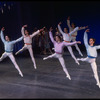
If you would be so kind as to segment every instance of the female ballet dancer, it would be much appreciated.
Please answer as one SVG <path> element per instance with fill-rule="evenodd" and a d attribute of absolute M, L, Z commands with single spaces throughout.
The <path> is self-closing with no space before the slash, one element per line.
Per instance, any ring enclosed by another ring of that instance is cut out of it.
<path fill-rule="evenodd" d="M 70 26 L 70 17 L 68 17 L 67 20 L 67 24 L 70 32 L 74 30 L 75 26 L 75 24 L 73 22 Z M 77 33 L 77 31 L 71 35 L 71 39 L 73 42 L 76 41 Z M 79 48 L 77 44 L 75 44 L 76 49 L 79 53 L 82 57 L 83 55 Z M 78 30 L 81 30 L 87 28 L 89 26 L 84 26 L 86 27 L 82 27 Z"/>
<path fill-rule="evenodd" d="M 64 28 L 64 33 L 62 30 L 60 26 L 61 25 L 61 21 L 58 25 L 58 28 L 63 37 L 64 42 L 66 43 L 70 43 L 71 41 L 71 35 L 80 29 L 80 27 L 76 27 L 74 30 L 69 33 L 68 32 L 67 28 Z M 79 63 L 76 58 L 74 54 L 73 53 L 71 46 L 67 46 L 68 50 L 70 53 L 72 57 L 79 66 Z"/>
<path fill-rule="evenodd" d="M 4 58 L 9 57 L 14 65 L 15 65 L 15 67 L 18 71 L 22 78 L 23 76 L 23 75 L 18 65 L 17 64 L 13 55 L 13 50 L 14 44 L 22 40 L 23 38 L 24 37 L 20 37 L 19 39 L 12 41 L 9 40 L 11 39 L 7 36 L 6 35 L 4 40 L 3 30 L 4 31 L 5 30 L 4 27 L 1 29 L 1 39 L 4 44 L 5 50 L 5 51 L 0 58 L 0 60 L 1 62 Z"/>
<path fill-rule="evenodd" d="M 33 63 L 34 65 L 35 70 L 37 68 L 36 65 L 35 59 L 33 55 L 32 46 L 32 38 L 38 34 L 45 29 L 43 28 L 39 30 L 38 30 L 32 34 L 30 36 L 29 33 L 26 29 L 25 31 L 25 27 L 27 27 L 27 25 L 24 25 L 21 30 L 21 32 L 24 37 L 24 46 L 21 48 L 23 49 L 21 49 L 17 52 L 14 54 L 16 55 L 22 51 L 28 49 L 29 52 Z"/>
<path fill-rule="evenodd" d="M 49 36 L 51 40 L 54 45 L 54 47 L 55 53 L 47 57 L 44 57 L 43 60 L 45 60 L 49 58 L 54 58 L 52 57 L 57 58 L 58 58 L 58 59 L 61 64 L 63 68 L 64 73 L 65 71 L 66 76 L 70 81 L 71 79 L 71 78 L 66 68 L 64 60 L 62 56 L 63 48 L 64 46 L 68 46 L 71 45 L 69 46 L 74 45 L 77 43 L 82 43 L 80 41 L 76 41 L 71 43 L 67 43 L 63 41 L 62 43 L 61 38 L 59 35 L 56 35 L 55 39 L 56 39 L 55 41 L 52 34 L 52 30 L 54 29 L 50 28 L 49 35 Z"/>
<path fill-rule="evenodd" d="M 84 33 L 84 42 L 86 49 L 87 53 L 87 57 L 85 58 L 77 58 L 78 61 L 85 61 L 91 64 L 92 69 L 94 74 L 94 78 L 96 79 L 97 84 L 95 84 L 99 86 L 100 89 L 100 84 L 98 75 L 97 70 L 96 60 L 97 54 L 97 50 L 100 49 L 100 45 L 98 46 L 94 46 L 95 40 L 94 38 L 90 38 L 89 41 L 89 45 L 88 42 L 88 37 L 87 32 L 89 32 L 89 29 L 87 29 Z"/>

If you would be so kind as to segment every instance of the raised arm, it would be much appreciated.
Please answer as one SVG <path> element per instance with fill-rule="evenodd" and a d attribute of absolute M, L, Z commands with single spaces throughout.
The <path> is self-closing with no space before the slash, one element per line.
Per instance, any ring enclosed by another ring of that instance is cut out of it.
<path fill-rule="evenodd" d="M 83 38 L 85 46 L 87 47 L 89 45 L 88 42 L 88 37 L 87 32 L 89 32 L 89 29 L 87 29 L 84 33 L 84 40 Z"/>
<path fill-rule="evenodd" d="M 22 36 L 26 37 L 25 36 L 24 32 L 25 28 L 25 27 L 27 27 L 27 25 L 24 25 L 21 30 Z"/>
<path fill-rule="evenodd" d="M 79 41 L 74 41 L 76 42 L 66 43 L 68 42 L 63 42 L 64 44 L 64 46 L 70 46 L 74 45 L 78 43 L 81 44 L 81 42 Z"/>
<path fill-rule="evenodd" d="M 75 33 L 75 32 L 79 30 L 79 27 L 76 27 L 74 30 L 69 33 L 69 35 L 71 35 Z"/>
<path fill-rule="evenodd" d="M 23 38 L 23 36 L 17 39 L 12 41 L 11 43 L 15 44 L 16 43 L 22 40 Z"/>
<path fill-rule="evenodd" d="M 64 33 L 62 30 L 60 24 L 61 26 L 61 21 L 58 25 L 58 29 L 61 34 L 63 35 Z"/>
<path fill-rule="evenodd" d="M 72 28 L 70 24 L 70 17 L 68 17 L 67 20 L 67 24 L 69 29 L 72 30 Z"/>
<path fill-rule="evenodd" d="M 53 44 L 56 42 L 53 37 L 52 32 L 52 28 L 50 28 L 49 35 L 50 38 Z"/>
<path fill-rule="evenodd" d="M 42 31 L 43 31 L 45 27 L 41 28 L 43 29 L 38 30 L 31 35 L 30 35 L 32 38 L 38 34 Z"/>
<path fill-rule="evenodd" d="M 3 31 L 5 30 L 4 27 L 1 29 L 1 39 L 4 44 L 6 40 L 5 41 Z"/>

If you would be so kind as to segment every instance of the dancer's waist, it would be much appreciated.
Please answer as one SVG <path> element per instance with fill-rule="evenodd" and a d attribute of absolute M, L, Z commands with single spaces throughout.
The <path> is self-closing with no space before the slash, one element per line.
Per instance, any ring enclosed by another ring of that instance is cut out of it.
<path fill-rule="evenodd" d="M 27 45 L 31 45 L 31 43 L 24 43 Z"/>
<path fill-rule="evenodd" d="M 62 54 L 62 53 L 54 51 L 56 52 L 54 53 L 61 54 Z"/>
<path fill-rule="evenodd" d="M 64 42 L 70 43 L 70 41 L 68 41 L 64 40 Z"/>
<path fill-rule="evenodd" d="M 93 59 L 97 57 L 89 56 L 88 57 Z"/>
<path fill-rule="evenodd" d="M 14 52 L 13 51 L 9 51 L 5 50 L 5 52 L 10 53 Z"/>

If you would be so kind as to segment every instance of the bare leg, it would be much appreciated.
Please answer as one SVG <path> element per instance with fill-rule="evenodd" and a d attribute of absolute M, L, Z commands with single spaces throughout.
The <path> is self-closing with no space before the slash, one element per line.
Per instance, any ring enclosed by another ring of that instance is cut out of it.
<path fill-rule="evenodd" d="M 34 57 L 32 48 L 31 47 L 28 49 L 31 57 L 32 61 L 34 65 L 35 70 L 37 68 L 36 65 L 35 58 Z"/>
<path fill-rule="evenodd" d="M 66 76 L 70 81 L 71 79 L 71 78 L 65 65 L 65 63 L 63 57 L 59 57 L 61 58 L 58 58 L 63 68 L 64 73 L 65 71 Z"/>
<path fill-rule="evenodd" d="M 74 54 L 73 53 L 71 46 L 67 46 L 68 49 L 72 57 L 79 66 L 79 63 L 76 58 Z"/>
<path fill-rule="evenodd" d="M 23 75 L 19 67 L 16 62 L 14 57 L 13 54 L 10 54 L 8 55 L 15 67 L 18 71 L 21 76 L 22 78 L 23 76 Z"/>

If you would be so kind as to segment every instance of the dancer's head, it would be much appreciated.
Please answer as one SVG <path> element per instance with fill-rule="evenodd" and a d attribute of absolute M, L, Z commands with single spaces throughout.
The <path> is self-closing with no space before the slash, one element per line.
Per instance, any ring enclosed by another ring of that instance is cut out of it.
<path fill-rule="evenodd" d="M 25 30 L 25 34 L 26 36 L 29 35 L 29 34 L 28 30 Z"/>
<path fill-rule="evenodd" d="M 10 40 L 9 36 L 5 36 L 5 40 L 7 41 L 11 41 Z"/>
<path fill-rule="evenodd" d="M 89 43 L 92 47 L 94 45 L 96 40 L 94 38 L 90 38 L 89 41 Z"/>
<path fill-rule="evenodd" d="M 64 28 L 64 32 L 67 33 L 68 33 L 68 29 L 66 28 Z"/>
<path fill-rule="evenodd" d="M 55 37 L 56 42 L 61 42 L 62 38 L 61 40 L 61 36 L 57 35 Z"/>
<path fill-rule="evenodd" d="M 75 23 L 72 23 L 71 26 L 73 28 L 75 28 Z"/>

